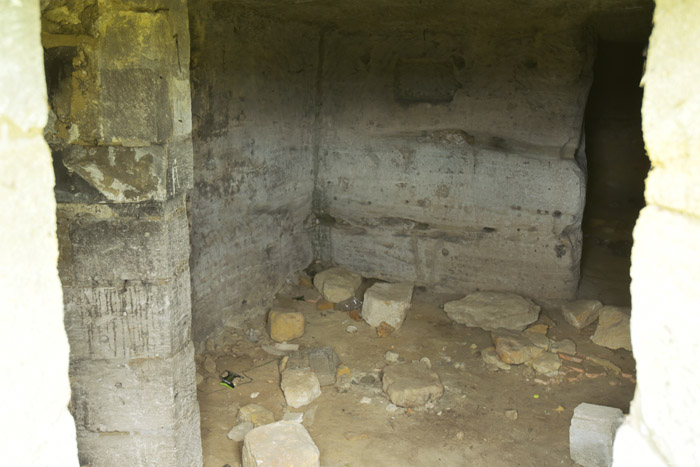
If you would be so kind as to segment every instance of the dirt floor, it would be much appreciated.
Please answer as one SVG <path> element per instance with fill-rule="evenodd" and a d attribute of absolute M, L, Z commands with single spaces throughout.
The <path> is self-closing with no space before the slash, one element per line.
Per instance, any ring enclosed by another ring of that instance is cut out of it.
<path fill-rule="evenodd" d="M 302 347 L 331 346 L 352 372 L 352 383 L 348 389 L 325 385 L 320 397 L 307 407 L 289 411 L 300 412 L 316 407 L 315 417 L 307 429 L 320 450 L 322 466 L 535 466 L 574 465 L 569 456 L 569 427 L 574 408 L 581 402 L 617 407 L 627 412 L 635 389 L 633 356 L 626 350 L 612 351 L 589 342 L 596 324 L 579 331 L 566 323 L 557 311 L 544 309 L 538 322 L 550 325 L 548 336 L 557 340 L 569 338 L 575 341 L 581 363 L 565 361 L 558 377 L 551 378 L 539 375 L 525 365 L 514 366 L 511 370 L 492 370 L 481 360 L 480 351 L 493 345 L 488 331 L 453 323 L 441 309 L 441 304 L 461 296 L 435 296 L 424 290 L 416 289 L 412 306 L 402 327 L 385 338 L 377 337 L 376 332 L 362 321 L 354 322 L 345 311 L 319 311 L 314 303 L 292 299 L 298 295 L 312 301 L 319 297 L 315 289 L 298 286 L 277 297 L 278 304 L 303 312 L 306 319 L 306 334 L 295 342 Z M 226 433 L 235 425 L 238 408 L 250 403 L 257 403 L 272 411 L 278 420 L 282 417 L 286 405 L 279 383 L 278 358 L 261 349 L 261 344 L 272 344 L 261 322 L 250 325 L 262 333 L 259 343 L 248 341 L 245 330 L 231 330 L 215 341 L 207 342 L 207 352 L 197 356 L 198 373 L 205 377 L 198 386 L 205 467 L 240 466 L 242 444 L 229 440 Z M 381 388 L 382 369 L 387 365 L 382 357 L 390 349 L 407 362 L 428 357 L 445 387 L 444 396 L 431 407 L 393 412 L 387 411 L 388 400 Z M 629 279 L 605 283 L 605 276 L 616 268 L 585 271 L 582 287 L 596 299 L 602 289 L 614 302 L 624 301 Z M 217 375 L 226 369 L 252 377 L 254 382 L 231 389 L 220 386 Z M 506 417 L 506 410 L 517 410 L 517 420 Z M 357 325 L 358 333 L 346 332 L 348 325 Z M 371 399 L 371 403 L 361 403 L 363 397 Z"/>

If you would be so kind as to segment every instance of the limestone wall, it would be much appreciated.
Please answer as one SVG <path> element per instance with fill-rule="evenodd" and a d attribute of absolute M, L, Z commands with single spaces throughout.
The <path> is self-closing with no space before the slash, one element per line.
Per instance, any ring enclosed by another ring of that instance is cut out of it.
<path fill-rule="evenodd" d="M 66 329 L 71 346 L 72 411 L 76 420 L 80 462 L 92 466 L 155 465 L 196 466 L 202 463 L 191 326 L 191 306 L 189 260 L 189 235 L 186 195 L 192 185 L 191 107 L 189 88 L 189 33 L 186 1 L 162 0 L 143 2 L 79 0 L 73 1 L 52 0 L 42 2 L 42 40 L 45 51 L 46 77 L 51 112 L 45 133 L 53 154 L 58 205 L 59 274 L 63 285 Z"/>
<path fill-rule="evenodd" d="M 0 215 L 0 331 L 0 350 L 2 354 L 0 392 L 3 408 L 0 424 L 0 448 L 2 464 L 10 466 L 45 465 L 78 466 L 74 420 L 67 408 L 70 396 L 68 372 L 69 348 L 63 324 L 63 311 L 60 282 L 56 270 L 58 255 L 56 232 L 55 201 L 53 191 L 54 180 L 49 149 L 41 134 L 47 116 L 46 91 L 43 75 L 43 59 L 40 38 L 39 1 L 0 0 L 3 19 L 0 23 L 0 55 L 4 58 L 0 71 L 0 197 L 4 205 Z"/>
<path fill-rule="evenodd" d="M 582 27 L 583 18 L 573 18 L 565 25 L 499 23 L 467 21 L 455 29 L 413 27 L 396 30 L 338 30 L 324 35 L 317 187 L 317 213 L 322 223 L 318 255 L 368 276 L 426 284 L 439 291 L 466 292 L 476 289 L 508 290 L 539 298 L 571 297 L 577 287 L 581 246 L 581 224 L 585 195 L 585 175 L 575 158 L 580 142 L 583 115 L 591 79 L 592 42 Z"/>
<path fill-rule="evenodd" d="M 697 332 L 700 327 L 700 242 L 700 131 L 697 124 L 700 116 L 700 3 L 690 0 L 658 0 L 644 78 L 643 123 L 644 138 L 652 166 L 646 185 L 647 206 L 642 212 L 635 230 L 632 257 L 632 313 L 631 326 L 632 342 L 637 365 L 638 386 L 629 416 L 617 435 L 614 451 L 614 465 L 700 465 L 700 429 L 694 417 L 700 400 L 697 388 L 700 384 L 696 358 L 700 350 Z"/>
<path fill-rule="evenodd" d="M 269 303 L 289 272 L 305 267 L 312 261 L 311 241 L 307 226 L 313 187 L 312 144 L 318 36 L 315 29 L 297 22 L 270 18 L 229 2 L 209 2 L 196 0 L 190 2 L 193 59 L 192 76 L 195 161 L 194 190 L 192 194 L 192 268 L 194 336 L 198 344 L 220 331 L 222 324 L 239 324 Z"/>

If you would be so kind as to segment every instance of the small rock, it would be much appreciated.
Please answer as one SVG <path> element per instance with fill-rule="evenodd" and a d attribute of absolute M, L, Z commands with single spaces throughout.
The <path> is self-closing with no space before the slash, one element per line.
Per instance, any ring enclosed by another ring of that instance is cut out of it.
<path fill-rule="evenodd" d="M 561 311 L 562 315 L 566 321 L 577 329 L 581 329 L 592 323 L 598 318 L 598 314 L 603 305 L 599 300 L 579 300 L 567 303 L 562 306 Z"/>
<path fill-rule="evenodd" d="M 557 375 L 558 371 L 561 366 L 561 359 L 555 354 L 546 352 L 531 361 L 532 366 L 535 371 L 541 374 L 552 377 Z"/>
<path fill-rule="evenodd" d="M 298 423 L 302 423 L 304 418 L 304 414 L 303 413 L 291 412 L 284 412 L 282 420 L 286 421 L 290 421 Z"/>
<path fill-rule="evenodd" d="M 275 422 L 273 413 L 265 408 L 257 404 L 248 404 L 240 408 L 237 415 L 237 423 L 242 424 L 240 423 L 250 422 L 256 427 Z"/>
<path fill-rule="evenodd" d="M 268 315 L 268 331 L 272 339 L 278 342 L 286 342 L 303 336 L 305 327 L 305 321 L 302 313 L 290 310 L 282 309 L 271 309 Z"/>
<path fill-rule="evenodd" d="M 327 301 L 334 303 L 339 303 L 354 297 L 355 293 L 362 283 L 362 277 L 357 274 L 340 267 L 335 267 L 316 274 L 313 281 L 314 285 Z"/>
<path fill-rule="evenodd" d="M 371 404 L 372 400 L 371 398 L 364 396 L 360 401 L 361 404 Z"/>
<path fill-rule="evenodd" d="M 353 310 L 350 310 L 348 313 L 349 317 L 355 321 L 362 321 L 362 318 L 361 311 L 357 309 Z"/>
<path fill-rule="evenodd" d="M 315 420 L 315 417 L 317 412 L 318 406 L 313 406 L 308 409 L 304 412 L 303 421 L 303 425 L 308 428 L 312 426 Z"/>
<path fill-rule="evenodd" d="M 530 332 L 529 330 L 523 331 L 534 345 L 547 351 L 550 349 L 551 343 L 550 339 L 544 334 L 536 332 Z"/>
<path fill-rule="evenodd" d="M 297 351 L 299 348 L 299 344 L 293 344 L 284 342 L 282 343 L 275 343 L 274 347 L 279 350 L 283 351 L 284 352 L 290 352 Z"/>
<path fill-rule="evenodd" d="M 599 312 L 599 319 L 597 328 L 591 339 L 594 343 L 614 350 L 621 348 L 632 351 L 630 332 L 630 313 L 629 308 L 623 308 L 612 306 L 604 306 Z"/>
<path fill-rule="evenodd" d="M 382 322 L 376 329 L 376 330 L 378 337 L 383 338 L 387 337 L 395 330 L 392 326 L 385 322 Z"/>
<path fill-rule="evenodd" d="M 257 343 L 261 334 L 261 332 L 257 330 L 250 328 L 246 331 L 246 337 L 248 341 L 255 343 Z"/>
<path fill-rule="evenodd" d="M 427 357 L 422 357 L 420 360 L 420 362 L 424 364 L 428 369 L 430 369 L 432 368 L 432 364 L 429 358 Z"/>
<path fill-rule="evenodd" d="M 305 428 L 299 423 L 287 421 L 280 421 L 275 423 L 259 427 L 252 430 L 245 436 L 242 454 L 242 467 L 273 466 L 320 467 L 320 452 Z"/>
<path fill-rule="evenodd" d="M 336 387 L 342 390 L 349 390 L 351 386 L 352 380 L 352 373 L 350 369 L 345 365 L 342 364 L 338 366 L 336 373 Z"/>
<path fill-rule="evenodd" d="M 396 363 L 399 361 L 400 355 L 396 352 L 391 351 L 387 351 L 384 355 L 384 360 L 390 363 Z"/>
<path fill-rule="evenodd" d="M 216 373 L 216 362 L 212 356 L 208 355 L 205 358 L 203 365 L 205 370 L 207 373 L 212 374 Z"/>
<path fill-rule="evenodd" d="M 481 351 L 481 355 L 482 359 L 487 365 L 496 367 L 503 370 L 510 370 L 512 366 L 502 361 L 498 355 L 494 347 L 489 347 Z"/>
<path fill-rule="evenodd" d="M 257 398 L 258 397 L 260 393 L 258 392 L 254 392 L 250 394 L 250 398 L 253 399 Z"/>
<path fill-rule="evenodd" d="M 385 368 L 382 381 L 382 388 L 393 404 L 402 407 L 414 407 L 423 405 L 428 402 L 438 400 L 443 394 L 444 389 L 437 374 L 433 370 L 427 369 L 423 363 L 411 363 L 409 364 L 398 364 Z"/>
<path fill-rule="evenodd" d="M 542 347 L 535 345 L 531 339 L 532 336 L 525 333 L 507 330 L 503 329 L 492 333 L 492 338 L 495 345 L 496 352 L 502 361 L 511 364 L 519 364 L 527 362 L 541 355 L 545 351 Z"/>
<path fill-rule="evenodd" d="M 470 345 L 470 349 L 473 350 L 477 350 L 478 346 L 477 345 L 473 343 L 473 344 Z"/>
<path fill-rule="evenodd" d="M 571 339 L 565 339 L 560 341 L 551 341 L 551 352 L 556 353 L 562 353 L 570 355 L 576 355 L 576 345 Z"/>
<path fill-rule="evenodd" d="M 358 332 L 358 328 L 356 326 L 352 325 L 348 326 L 346 329 L 347 334 L 348 333 L 353 334 Z"/>
<path fill-rule="evenodd" d="M 324 311 L 333 310 L 333 309 L 335 305 L 334 303 L 326 300 L 320 300 L 316 302 L 316 306 L 317 310 L 322 311 Z"/>
<path fill-rule="evenodd" d="M 444 305 L 444 310 L 453 321 L 472 327 L 479 327 L 485 330 L 490 331 L 502 328 L 521 331 L 528 325 L 537 320 L 539 316 L 540 308 L 530 300 L 513 293 L 491 292 L 475 292 L 458 301 L 449 302 Z"/>
<path fill-rule="evenodd" d="M 298 408 L 307 405 L 321 395 L 320 383 L 315 373 L 309 369 L 299 369 L 291 370 L 287 369 L 282 374 L 281 387 L 288 405 L 294 408 Z"/>
<path fill-rule="evenodd" d="M 532 332 L 546 335 L 548 331 L 549 327 L 549 325 L 541 323 L 533 325 L 525 330 L 527 332 Z"/>
<path fill-rule="evenodd" d="M 517 420 L 518 416 L 518 414 L 517 410 L 513 409 L 508 409 L 504 411 L 504 415 L 509 419 L 514 421 Z"/>
<path fill-rule="evenodd" d="M 254 428 L 254 424 L 250 422 L 242 422 L 233 427 L 228 433 L 227 436 L 230 439 L 236 442 L 239 442 L 243 440 L 246 434 Z"/>
<path fill-rule="evenodd" d="M 464 440 L 465 438 L 464 432 L 460 431 L 456 433 L 455 438 L 460 441 Z"/>
<path fill-rule="evenodd" d="M 393 403 L 389 403 L 388 405 L 387 403 L 386 410 L 387 412 L 394 413 L 400 410 L 400 408 L 394 404 Z"/>
<path fill-rule="evenodd" d="M 265 344 L 261 344 L 261 349 L 263 350 L 267 353 L 274 356 L 286 356 L 290 353 L 289 351 L 285 351 L 278 349 L 274 346 Z"/>
<path fill-rule="evenodd" d="M 314 371 L 318 379 L 321 386 L 333 385 L 336 381 L 336 374 L 337 368 L 340 363 L 339 357 L 331 347 L 312 347 L 290 354 L 286 365 L 286 369 L 294 370 L 295 369 L 310 369 Z"/>
<path fill-rule="evenodd" d="M 362 308 L 362 317 L 371 327 L 379 327 L 383 321 L 395 329 L 400 328 L 406 317 L 407 312 L 410 307 L 413 291 L 413 285 L 409 283 L 389 284 L 391 283 L 377 283 L 370 287 L 365 293 Z"/>

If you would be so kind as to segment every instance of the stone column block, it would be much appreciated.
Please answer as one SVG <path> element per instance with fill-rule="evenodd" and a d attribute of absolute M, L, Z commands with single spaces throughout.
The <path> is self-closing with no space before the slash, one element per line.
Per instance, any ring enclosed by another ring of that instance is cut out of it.
<path fill-rule="evenodd" d="M 608 467 L 612 465 L 612 450 L 615 433 L 623 421 L 623 414 L 620 409 L 585 403 L 582 403 L 574 409 L 574 415 L 571 422 L 570 431 L 570 453 L 572 460 L 585 467 Z"/>

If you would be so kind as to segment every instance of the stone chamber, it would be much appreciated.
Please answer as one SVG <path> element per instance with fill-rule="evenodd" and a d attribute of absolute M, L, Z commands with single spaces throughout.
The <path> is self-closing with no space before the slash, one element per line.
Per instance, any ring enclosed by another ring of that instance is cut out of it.
<path fill-rule="evenodd" d="M 581 402 L 614 407 L 628 414 L 614 439 L 614 465 L 700 465 L 699 428 L 692 421 L 700 375 L 696 367 L 699 292 L 700 166 L 700 5 L 691 0 L 613 0 L 576 5 L 558 0 L 352 2 L 256 0 L 0 0 L 2 57 L 0 101 L 0 193 L 6 201 L 1 255 L 3 381 L 0 391 L 10 403 L 2 444 L 8 465 L 162 466 L 241 465 L 243 443 L 226 436 L 252 402 L 264 408 L 255 416 L 271 421 L 299 416 L 320 453 L 321 465 L 576 465 L 568 428 Z M 288 339 L 306 349 L 331 346 L 342 363 L 332 382 L 299 409 L 291 403 L 278 360 L 296 357 L 270 339 L 266 316 L 272 306 L 300 316 L 304 332 Z M 384 334 L 331 302 L 313 275 L 336 265 L 365 278 L 356 295 L 376 283 L 412 284 L 407 317 Z M 502 334 L 485 325 L 456 323 L 448 303 L 478 292 L 507 292 L 540 307 L 530 329 Z M 622 349 L 597 344 L 597 325 L 577 326 L 568 309 L 582 299 L 599 301 L 629 319 L 631 339 Z M 439 376 L 440 395 L 417 404 L 398 403 L 381 379 L 411 365 Z M 503 357 L 498 342 L 515 333 L 518 339 L 544 331 L 556 370 Z M 218 384 L 221 371 L 241 372 L 245 384 L 231 390 Z M 574 352 L 556 352 L 565 340 L 577 346 Z"/>

